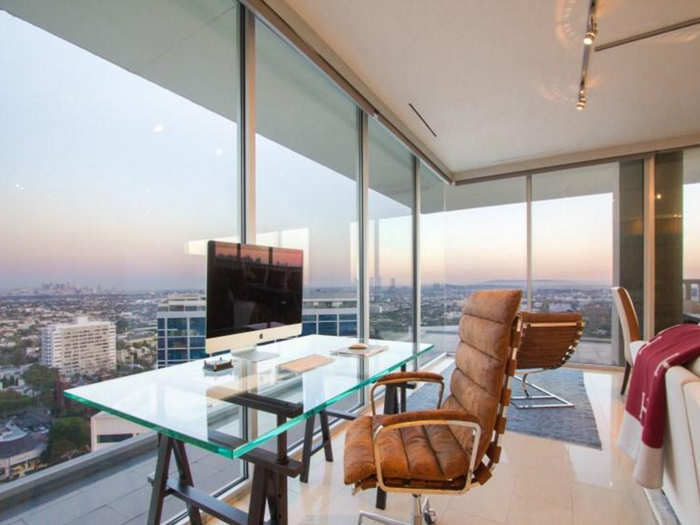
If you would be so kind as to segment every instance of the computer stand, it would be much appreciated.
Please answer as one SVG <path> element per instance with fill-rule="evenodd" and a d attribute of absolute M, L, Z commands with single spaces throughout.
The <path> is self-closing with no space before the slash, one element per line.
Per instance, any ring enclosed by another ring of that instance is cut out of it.
<path fill-rule="evenodd" d="M 235 359 L 251 362 L 259 362 L 279 357 L 279 354 L 271 352 L 262 351 L 257 349 L 257 346 L 251 346 L 251 347 L 238 350 L 231 350 L 231 356 Z"/>

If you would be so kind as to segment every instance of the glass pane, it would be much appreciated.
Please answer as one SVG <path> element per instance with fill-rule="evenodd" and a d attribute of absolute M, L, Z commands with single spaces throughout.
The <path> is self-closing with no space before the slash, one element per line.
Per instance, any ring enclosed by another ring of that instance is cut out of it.
<path fill-rule="evenodd" d="M 523 290 L 522 308 L 526 309 L 526 230 L 525 177 L 447 187 L 445 198 L 446 205 L 445 222 L 446 238 L 449 242 L 445 250 L 445 290 L 446 300 L 444 346 L 450 352 L 455 352 L 459 338 L 457 328 L 465 297 L 475 290 L 495 288 L 518 288 Z"/>
<path fill-rule="evenodd" d="M 421 187 L 420 200 L 421 207 L 420 228 L 421 315 L 420 341 L 435 344 L 435 350 L 422 358 L 427 361 L 440 353 L 455 351 L 454 330 L 449 327 L 445 316 L 447 299 L 446 292 L 446 268 L 445 264 L 446 240 L 445 190 L 448 186 L 421 163 L 419 174 Z"/>
<path fill-rule="evenodd" d="M 683 151 L 683 268 L 683 315 L 685 321 L 700 322 L 700 148 Z"/>
<path fill-rule="evenodd" d="M 304 58 L 258 21 L 256 25 L 256 212 L 257 244 L 295 248 L 304 250 L 304 287 L 302 335 L 315 334 L 357 336 L 357 323 L 338 324 L 338 315 L 357 315 L 357 191 L 356 177 L 359 154 L 357 107 Z M 358 389 L 341 401 L 338 408 L 350 410 L 361 405 L 362 394 Z M 291 385 L 285 394 L 287 400 L 300 400 L 304 394 L 301 382 Z M 275 420 L 257 413 L 257 426 L 259 433 L 274 426 Z M 288 442 L 291 447 L 301 436 L 303 425 L 289 432 Z"/>
<path fill-rule="evenodd" d="M 408 341 L 413 339 L 412 245 L 413 175 L 413 156 L 389 132 L 373 119 L 369 120 L 369 177 L 368 274 L 370 281 L 370 336 L 375 338 Z"/>
<path fill-rule="evenodd" d="M 619 172 L 618 163 L 606 164 L 536 175 L 532 176 L 532 220 L 533 310 L 548 312 L 581 312 L 586 324 L 583 336 L 571 360 L 577 362 L 610 365 L 618 365 L 619 359 L 611 344 L 612 322 L 612 300 L 610 289 L 613 283 L 613 192 Z"/>
<path fill-rule="evenodd" d="M 683 230 L 684 172 L 684 151 L 679 151 L 656 153 L 654 171 L 655 197 L 655 249 L 654 253 L 655 271 L 655 291 L 654 332 L 657 333 L 683 321 Z"/>
<path fill-rule="evenodd" d="M 134 14 L 135 2 L 73 3 L 16 3 L 0 13 L 0 53 L 2 121 L 0 128 L 0 173 L 11 189 L 1 192 L 0 218 L 5 226 L 0 231 L 0 288 L 10 293 L 2 301 L 2 319 L 13 319 L 12 334 L 0 336 L 0 343 L 18 340 L 11 354 L 3 351 L 0 376 L 6 376 L 5 365 L 20 365 L 14 375 L 32 387 L 17 395 L 41 416 L 39 424 L 27 414 L 14 414 L 13 431 L 37 445 L 7 471 L 0 469 L 0 482 L 34 474 L 38 470 L 67 463 L 84 454 L 131 446 L 135 437 L 119 441 L 99 436 L 144 434 L 148 429 L 66 401 L 56 390 L 122 376 L 137 377 L 142 372 L 188 357 L 187 317 L 198 312 L 184 311 L 184 300 L 167 309 L 171 299 L 187 292 L 202 300 L 205 282 L 204 242 L 209 238 L 237 237 L 239 213 L 237 139 L 237 4 L 212 0 L 158 3 Z M 142 505 L 149 486 L 146 477 L 153 469 L 155 448 L 106 467 L 83 481 L 71 497 L 70 516 L 55 516 L 55 522 L 90 521 L 97 506 L 133 496 Z M 215 491 L 242 476 L 241 462 L 213 464 L 200 454 L 193 456 L 194 478 L 205 481 L 199 488 Z M 183 502 L 168 502 L 164 519 L 185 510 Z M 80 490 L 93 481 L 96 497 L 82 498 Z M 42 504 L 52 498 L 53 490 L 41 491 Z M 73 489 L 71 484 L 59 487 L 63 498 Z M 38 505 L 34 498 L 21 505 Z"/>
<path fill-rule="evenodd" d="M 315 321 L 318 313 L 320 321 L 329 320 L 334 322 L 324 323 L 304 322 L 304 333 L 338 334 L 337 314 L 357 314 L 357 194 L 356 175 L 358 155 L 357 108 L 331 82 L 264 25 L 256 22 L 256 103 L 257 115 L 256 156 L 257 242 L 261 244 L 302 249 L 304 253 L 304 321 Z"/>

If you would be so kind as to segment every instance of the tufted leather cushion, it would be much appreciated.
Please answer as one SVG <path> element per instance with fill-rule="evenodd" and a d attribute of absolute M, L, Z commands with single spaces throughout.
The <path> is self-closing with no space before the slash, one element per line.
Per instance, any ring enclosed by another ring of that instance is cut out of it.
<path fill-rule="evenodd" d="M 451 393 L 439 412 L 455 411 L 465 419 L 478 421 L 483 430 L 475 464 L 479 464 L 492 437 L 497 418 L 510 351 L 512 326 L 523 294 L 516 290 L 491 290 L 472 293 L 466 302 L 459 327 L 460 339 L 455 359 L 456 368 L 450 380 Z M 384 479 L 387 485 L 401 486 L 422 485 L 457 489 L 463 487 L 472 444 L 471 430 L 456 426 L 424 425 L 419 427 L 394 429 L 381 433 L 378 438 L 378 447 Z M 354 421 L 347 431 L 345 449 L 345 483 L 367 488 L 377 485 L 372 437 L 374 429 L 380 424 L 391 423 L 394 416 L 363 416 Z M 419 420 L 426 415 L 419 412 L 403 415 Z"/>
<path fill-rule="evenodd" d="M 498 414 L 498 407 L 505 376 L 505 370 L 509 356 L 511 332 L 513 323 L 521 302 L 522 292 L 518 290 L 491 290 L 473 292 L 466 300 L 459 326 L 460 339 L 455 358 L 456 368 L 450 379 L 451 394 L 443 403 L 444 408 L 463 410 L 478 417 L 482 425 L 482 434 L 476 460 L 477 464 L 481 461 L 492 435 Z M 468 430 L 456 428 L 452 430 L 464 448 L 471 448 L 472 435 Z"/>
<path fill-rule="evenodd" d="M 520 317 L 522 324 L 521 342 L 518 351 L 518 369 L 553 369 L 561 366 L 570 359 L 575 350 L 584 327 L 581 313 L 569 312 L 521 312 Z"/>
<path fill-rule="evenodd" d="M 392 429 L 380 433 L 377 439 L 377 444 L 381 460 L 382 472 L 386 483 L 392 485 L 404 485 L 410 482 L 451 482 L 455 480 L 464 480 L 469 458 L 457 441 L 448 426 L 440 425 L 424 425 L 420 426 Z M 389 416 L 362 416 L 351 423 L 346 435 L 345 462 L 345 484 L 352 484 L 362 480 L 376 482 L 376 477 L 372 437 L 378 425 L 383 424 Z M 428 413 L 436 411 L 424 411 L 423 416 L 429 417 Z M 364 488 L 372 485 L 365 483 Z M 420 417 L 422 411 L 415 414 Z"/>

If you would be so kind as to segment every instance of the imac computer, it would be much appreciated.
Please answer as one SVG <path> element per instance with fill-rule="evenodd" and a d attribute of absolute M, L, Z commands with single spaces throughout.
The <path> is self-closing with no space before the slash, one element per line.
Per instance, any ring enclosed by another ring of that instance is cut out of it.
<path fill-rule="evenodd" d="M 229 350 L 237 357 L 257 362 L 275 355 L 258 351 L 254 348 L 259 343 L 268 342 L 300 335 L 302 330 L 303 251 L 301 250 L 214 241 L 209 241 L 207 249 L 206 344 L 206 351 L 210 354 Z"/>

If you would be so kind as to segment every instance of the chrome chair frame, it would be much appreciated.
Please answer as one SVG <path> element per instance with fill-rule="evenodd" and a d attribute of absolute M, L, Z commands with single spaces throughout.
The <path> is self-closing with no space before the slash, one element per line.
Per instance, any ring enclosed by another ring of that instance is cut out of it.
<path fill-rule="evenodd" d="M 376 409 L 374 392 L 376 388 L 390 384 L 413 383 L 432 383 L 440 385 L 440 389 L 436 408 L 439 408 L 442 403 L 442 399 L 444 392 L 444 380 L 440 380 L 428 378 L 412 378 L 408 379 L 404 378 L 400 378 L 392 380 L 384 380 L 380 379 L 379 381 L 374 383 L 370 390 L 370 398 L 371 412 L 374 417 L 376 415 Z"/>
<path fill-rule="evenodd" d="M 470 451 L 470 459 L 465 476 L 465 486 L 460 490 L 450 490 L 418 487 L 421 493 L 416 494 L 417 487 L 403 487 L 387 486 L 384 481 L 381 465 L 381 456 L 378 444 L 378 437 L 383 432 L 402 428 L 433 425 L 439 425 L 460 426 L 472 429 L 473 446 L 479 447 L 482 429 L 478 423 L 457 419 L 427 419 L 421 420 L 397 423 L 389 425 L 380 425 L 373 434 L 373 440 L 376 474 L 377 472 L 377 483 L 380 488 L 387 492 L 411 493 L 414 498 L 412 508 L 411 519 L 408 523 L 382 515 L 366 511 L 360 511 L 358 519 L 358 525 L 362 523 L 363 518 L 390 525 L 421 525 L 426 522 L 433 523 L 435 518 L 434 513 L 430 508 L 429 499 L 422 500 L 422 494 L 462 494 L 480 483 L 472 481 L 474 471 L 476 456 L 474 448 Z"/>

